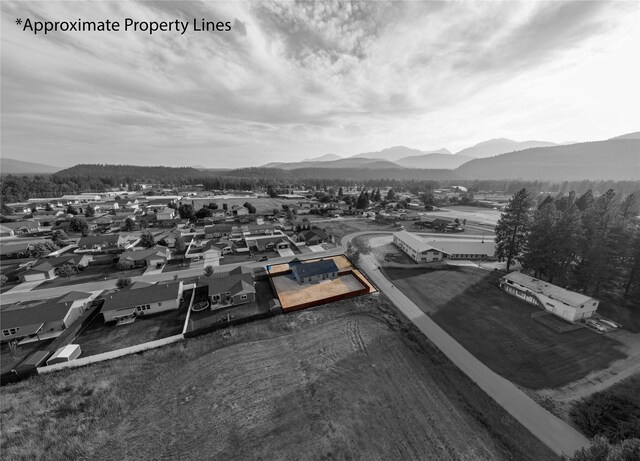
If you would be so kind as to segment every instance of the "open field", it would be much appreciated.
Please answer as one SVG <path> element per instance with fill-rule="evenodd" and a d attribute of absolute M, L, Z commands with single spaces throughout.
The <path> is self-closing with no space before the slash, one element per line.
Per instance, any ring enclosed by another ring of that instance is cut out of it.
<path fill-rule="evenodd" d="M 368 296 L 223 330 L 175 345 L 79 369 L 42 376 L 1 388 L 2 447 L 5 459 L 59 459 L 82 458 L 120 460 L 134 457 L 139 460 L 172 459 L 335 459 L 554 460 L 558 458 L 529 433 L 429 344 L 410 322 L 399 315 L 378 296 Z"/>
<path fill-rule="evenodd" d="M 117 326 L 113 324 L 105 324 L 103 314 L 98 314 L 88 327 L 72 343 L 81 345 L 81 356 L 84 357 L 115 350 L 167 337 L 181 333 L 183 329 L 188 307 L 191 297 L 191 290 L 184 293 L 184 300 L 181 304 L 179 309 L 152 315 L 139 317 L 132 323 Z"/>
<path fill-rule="evenodd" d="M 592 371 L 602 369 L 617 360 L 626 357 L 623 346 L 615 340 L 585 328 L 560 334 L 530 318 L 531 314 L 540 311 L 535 307 L 503 292 L 494 286 L 500 274 L 469 268 L 452 268 L 445 270 L 400 269 L 388 268 L 383 270 L 389 279 L 463 346 L 494 371 L 518 384 L 531 389 L 552 388 L 562 386 L 584 377 Z"/>
<path fill-rule="evenodd" d="M 483 207 L 461 206 L 450 206 L 437 211 L 427 212 L 427 215 L 431 217 L 436 217 L 441 216 L 450 219 L 458 218 L 461 222 L 465 218 L 469 224 L 470 221 L 483 224 L 494 226 L 501 215 L 501 211 Z"/>
<path fill-rule="evenodd" d="M 340 237 L 352 233 L 362 231 L 392 230 L 393 226 L 377 222 L 371 219 L 355 218 L 339 218 L 337 219 L 328 220 L 322 219 L 317 221 L 310 219 L 311 223 L 316 226 L 323 229 L 330 234 Z"/>

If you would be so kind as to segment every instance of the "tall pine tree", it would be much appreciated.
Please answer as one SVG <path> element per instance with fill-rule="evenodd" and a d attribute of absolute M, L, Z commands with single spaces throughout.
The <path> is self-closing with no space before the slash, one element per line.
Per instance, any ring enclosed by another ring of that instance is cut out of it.
<path fill-rule="evenodd" d="M 495 255 L 500 261 L 507 260 L 506 270 L 509 270 L 514 261 L 520 260 L 524 251 L 527 240 L 531 218 L 531 214 L 530 209 L 532 205 L 532 201 L 529 193 L 523 188 L 512 197 L 506 207 L 505 211 L 501 216 L 497 223 L 495 230 L 496 235 L 495 239 L 496 245 Z"/>

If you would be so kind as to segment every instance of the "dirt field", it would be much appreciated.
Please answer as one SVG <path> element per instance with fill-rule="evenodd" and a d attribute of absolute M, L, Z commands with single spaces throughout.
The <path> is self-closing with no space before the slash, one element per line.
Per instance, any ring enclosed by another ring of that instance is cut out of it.
<path fill-rule="evenodd" d="M 377 291 L 361 272 L 354 267 L 346 256 L 340 255 L 332 258 L 340 271 L 353 271 L 360 279 L 350 274 L 344 274 L 333 280 L 327 280 L 319 283 L 301 285 L 287 275 L 277 275 L 291 270 L 288 263 L 271 266 L 269 272 L 281 303 L 284 310 L 292 309 L 303 304 L 345 294 L 368 288 L 370 293 Z M 316 261 L 319 259 L 311 259 L 304 262 Z"/>
<path fill-rule="evenodd" d="M 383 269 L 390 280 L 460 343 L 493 370 L 516 383 L 530 389 L 553 388 L 565 385 L 583 377 L 593 371 L 605 368 L 614 361 L 625 357 L 624 346 L 615 340 L 585 328 L 560 334 L 530 318 L 531 313 L 538 312 L 537 308 L 503 292 L 494 285 L 499 274 L 470 268 L 452 270 L 390 269 Z"/>
<path fill-rule="evenodd" d="M 313 225 L 323 229 L 329 233 L 339 237 L 352 233 L 362 231 L 394 230 L 392 225 L 382 224 L 370 219 L 352 218 L 342 218 L 328 221 L 324 220 L 320 221 L 315 221 L 311 220 Z"/>
<path fill-rule="evenodd" d="M 368 296 L 224 330 L 180 344 L 76 370 L 64 371 L 2 388 L 1 410 L 3 459 L 58 459 L 85 458 L 106 460 L 205 459 L 324 459 L 553 460 L 558 459 L 454 367 L 409 323 L 376 296 Z"/>

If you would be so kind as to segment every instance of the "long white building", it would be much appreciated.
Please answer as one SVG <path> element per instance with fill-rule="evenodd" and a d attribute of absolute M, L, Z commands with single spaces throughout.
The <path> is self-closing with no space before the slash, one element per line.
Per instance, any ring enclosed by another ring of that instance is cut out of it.
<path fill-rule="evenodd" d="M 393 239 L 393 243 L 416 262 L 425 262 L 438 261 L 445 258 L 457 260 L 489 260 L 494 259 L 495 247 L 495 242 L 492 240 L 470 239 L 438 239 L 426 238 L 416 234 L 405 231 L 394 233 Z"/>
<path fill-rule="evenodd" d="M 599 300 L 574 292 L 570 291 L 519 272 L 511 272 L 500 279 L 500 288 L 508 293 L 532 304 L 543 308 L 548 311 L 569 321 L 574 322 L 591 317 L 596 311 L 599 304 Z"/>

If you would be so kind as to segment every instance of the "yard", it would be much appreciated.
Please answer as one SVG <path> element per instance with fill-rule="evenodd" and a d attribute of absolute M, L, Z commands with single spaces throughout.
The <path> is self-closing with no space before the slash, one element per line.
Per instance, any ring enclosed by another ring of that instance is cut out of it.
<path fill-rule="evenodd" d="M 103 316 L 99 314 L 85 330 L 74 340 L 74 344 L 80 344 L 82 352 L 81 357 L 85 357 L 101 353 L 115 350 L 167 337 L 182 333 L 189 303 L 191 299 L 191 291 L 185 291 L 183 301 L 178 309 L 148 316 L 139 317 L 132 323 L 123 325 L 105 324 Z"/>
<path fill-rule="evenodd" d="M 88 458 L 103 460 L 122 460 L 133 456 L 139 460 L 172 459 L 384 459 L 557 460 L 556 456 L 443 357 L 413 325 L 378 296 L 368 296 L 227 329 L 182 343 L 75 370 L 66 370 L 3 387 L 0 404 L 1 440 L 4 456 L 11 460 Z"/>
<path fill-rule="evenodd" d="M 616 360 L 624 358 L 623 347 L 618 341 L 585 328 L 560 334 L 531 318 L 531 314 L 540 310 L 535 307 L 503 292 L 496 285 L 499 274 L 471 268 L 450 268 L 443 270 L 403 269 L 387 268 L 383 270 L 390 280 L 460 343 L 493 370 L 518 384 L 531 389 L 552 388 L 562 386 L 585 376 L 590 372 L 604 368 Z"/>
<path fill-rule="evenodd" d="M 197 312 L 191 312 L 187 331 L 194 331 L 211 327 L 215 325 L 223 325 L 228 322 L 263 314 L 269 311 L 270 307 L 270 303 L 275 297 L 271 286 L 267 280 L 256 280 L 255 284 L 256 294 L 256 301 L 251 303 L 228 307 L 212 311 L 207 309 Z M 198 288 L 194 299 L 194 303 L 207 301 L 206 290 Z"/>
<path fill-rule="evenodd" d="M 113 264 L 101 264 L 99 265 L 91 265 L 69 278 L 63 277 L 58 277 L 54 279 L 45 281 L 33 289 L 35 290 L 53 288 L 63 286 L 78 284 L 95 282 L 113 279 L 117 279 L 123 277 L 136 277 L 143 274 L 146 268 L 132 269 L 130 270 L 118 271 Z"/>
<path fill-rule="evenodd" d="M 18 345 L 16 350 L 12 352 L 6 343 L 2 344 L 0 351 L 0 373 L 8 372 L 15 368 L 33 353 L 39 350 L 44 349 L 53 342 L 53 338 L 48 340 L 38 341 L 31 342 L 23 345 Z"/>

